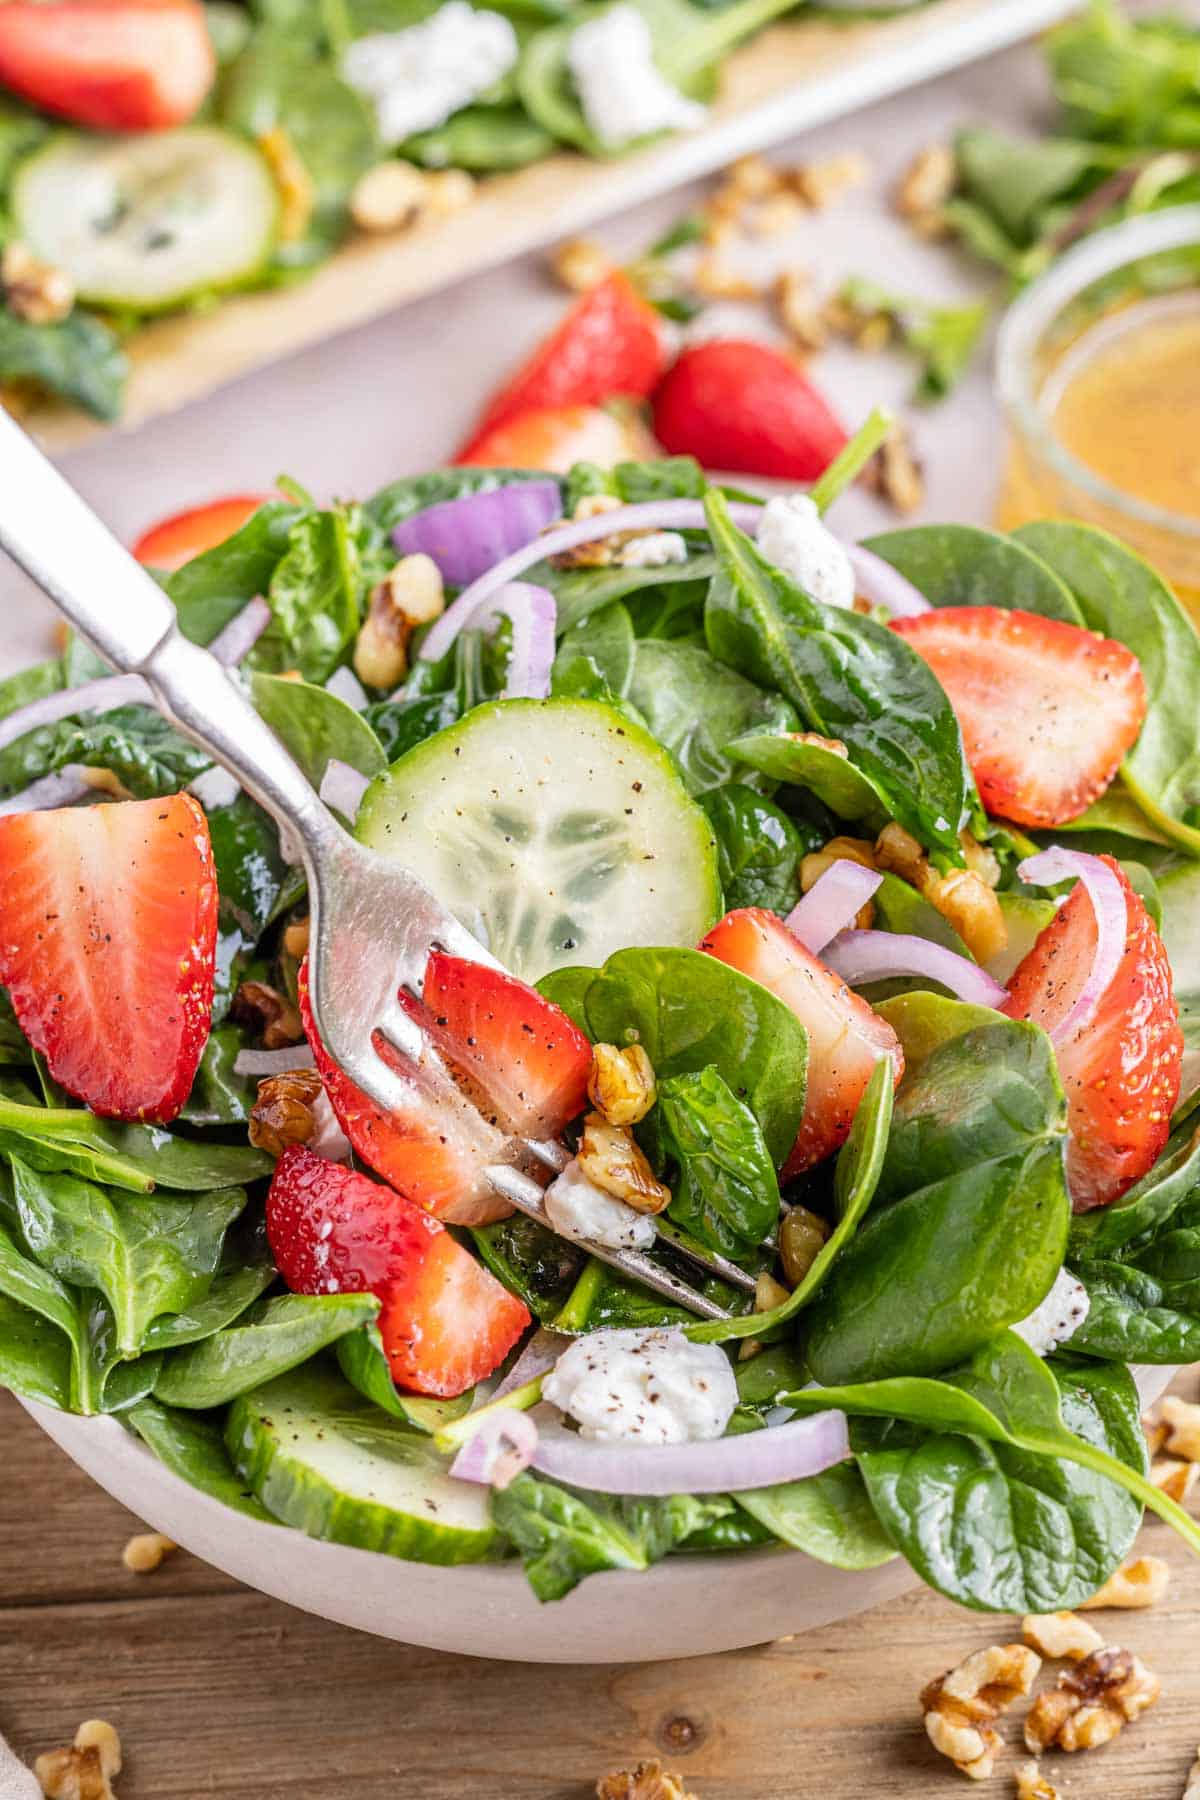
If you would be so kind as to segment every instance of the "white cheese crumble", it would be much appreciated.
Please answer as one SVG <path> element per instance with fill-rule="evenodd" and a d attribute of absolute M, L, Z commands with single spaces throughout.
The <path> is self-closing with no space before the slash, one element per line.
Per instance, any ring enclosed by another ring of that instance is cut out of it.
<path fill-rule="evenodd" d="M 576 1421 L 584 1438 L 603 1441 L 630 1441 L 648 1445 L 666 1445 L 720 1438 L 739 1400 L 732 1368 L 719 1346 L 691 1343 L 679 1329 L 600 1330 L 579 1339 L 562 1355 L 543 1384 L 543 1396 Z"/>
<path fill-rule="evenodd" d="M 847 609 L 853 607 L 856 591 L 855 574 L 847 552 L 822 521 L 814 501 L 804 493 L 771 498 L 763 510 L 757 540 L 760 553 L 815 600 L 824 605 Z"/>
<path fill-rule="evenodd" d="M 190 784 L 189 792 L 195 797 L 206 811 L 215 811 L 231 805 L 236 801 L 241 790 L 237 779 L 221 766 L 215 766 L 205 771 Z"/>
<path fill-rule="evenodd" d="M 512 22 L 499 13 L 476 9 L 465 0 L 449 0 L 427 20 L 403 30 L 370 34 L 351 43 L 342 55 L 341 72 L 345 80 L 373 103 L 382 143 L 393 147 L 416 133 L 438 127 L 505 76 L 518 60 L 519 44 Z"/>
<path fill-rule="evenodd" d="M 672 531 L 653 531 L 639 534 L 631 539 L 619 552 L 617 561 L 621 567 L 657 567 L 687 562 L 687 544 L 680 533 Z"/>
<path fill-rule="evenodd" d="M 578 26 L 571 34 L 567 51 L 568 63 L 588 125 L 604 145 L 619 145 L 663 130 L 692 128 L 702 123 L 708 109 L 685 96 L 665 78 L 655 63 L 652 37 L 646 20 L 634 6 L 623 2 Z"/>
<path fill-rule="evenodd" d="M 544 1197 L 547 1216 L 553 1229 L 561 1235 L 575 1241 L 590 1241 L 612 1248 L 640 1249 L 649 1247 L 655 1241 L 656 1234 L 652 1219 L 600 1189 L 583 1173 L 577 1158 L 572 1158 L 563 1171 L 545 1190 Z"/>
<path fill-rule="evenodd" d="M 1065 1269 L 1061 1269 L 1049 1293 L 1028 1317 L 1010 1328 L 1041 1357 L 1070 1340 L 1086 1320 L 1090 1307 L 1090 1299 L 1084 1286 Z"/>

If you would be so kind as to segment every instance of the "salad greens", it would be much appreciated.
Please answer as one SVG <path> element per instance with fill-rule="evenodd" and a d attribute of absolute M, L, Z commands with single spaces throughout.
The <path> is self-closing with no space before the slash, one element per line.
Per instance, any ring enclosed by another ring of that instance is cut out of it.
<path fill-rule="evenodd" d="M 674 459 L 559 477 L 564 509 L 585 492 L 704 499 L 709 535 L 689 531 L 684 565 L 534 569 L 558 605 L 551 700 L 502 699 L 511 646 L 470 627 L 440 661 L 416 659 L 396 692 L 369 691 L 361 711 L 325 684 L 348 666 L 373 585 L 396 561 L 389 532 L 429 504 L 522 479 L 522 472 L 454 469 L 396 482 L 363 504 L 319 508 L 296 488 L 166 580 L 187 633 L 206 643 L 259 594 L 272 621 L 246 658 L 247 691 L 315 784 L 335 760 L 372 781 L 373 808 L 420 763 L 437 782 L 478 730 L 517 727 L 548 756 L 569 718 L 602 720 L 616 750 L 595 747 L 565 814 L 541 821 L 509 794 L 445 787 L 445 813 L 471 841 L 473 902 L 485 927 L 504 883 L 478 880 L 497 843 L 519 842 L 525 879 L 556 887 L 579 932 L 574 959 L 537 983 L 593 1042 L 645 1051 L 657 1085 L 635 1137 L 672 1199 L 652 1257 L 717 1300 L 728 1316 L 701 1322 L 522 1214 L 456 1229 L 455 1240 L 544 1326 L 566 1333 L 669 1324 L 731 1359 L 739 1404 L 728 1429 L 761 1437 L 780 1421 L 836 1409 L 850 1416 L 850 1457 L 821 1473 L 734 1492 L 644 1499 L 579 1490 L 527 1469 L 500 1490 L 450 1477 L 446 1452 L 487 1390 L 439 1398 L 397 1385 L 381 1304 L 369 1294 L 286 1292 L 264 1238 L 264 1200 L 274 1156 L 246 1139 L 264 1020 L 241 992 L 248 981 L 273 994 L 294 1042 L 304 887 L 271 822 L 244 793 L 206 803 L 221 898 L 215 1024 L 188 1105 L 170 1127 L 98 1119 L 55 1086 L 0 994 L 0 1383 L 30 1402 L 119 1418 L 172 1472 L 245 1514 L 390 1554 L 446 1563 L 519 1556 L 539 1597 L 556 1599 L 596 1570 L 643 1570 L 664 1556 L 789 1547 L 843 1569 L 866 1569 L 901 1554 L 930 1585 L 968 1607 L 1048 1611 L 1077 1605 L 1127 1553 L 1145 1504 L 1160 1510 L 1196 1546 L 1200 1535 L 1148 1481 L 1130 1365 L 1200 1359 L 1200 949 L 1195 924 L 1200 875 L 1194 724 L 1200 705 L 1200 654 L 1193 629 L 1150 569 L 1099 531 L 1051 524 L 1008 536 L 952 525 L 889 532 L 871 545 L 937 606 L 1007 605 L 1106 633 L 1136 652 L 1150 690 L 1147 723 L 1119 779 L 1062 840 L 1116 855 L 1161 917 L 1188 1048 L 1175 1131 L 1151 1169 L 1112 1205 L 1072 1217 L 1064 1168 L 1069 1112 L 1054 1046 L 1040 1026 L 948 997 L 929 979 L 875 1006 L 904 1051 L 903 1079 L 880 1057 L 836 1154 L 798 1172 L 789 1165 L 823 1049 L 776 991 L 677 932 L 662 870 L 645 876 L 643 914 L 611 951 L 613 921 L 579 903 L 607 859 L 618 865 L 635 770 L 653 770 L 657 829 L 695 876 L 709 930 L 730 909 L 779 925 L 801 898 L 803 860 L 841 834 L 867 839 L 898 818 L 942 871 L 962 865 L 965 827 L 990 832 L 1012 968 L 1055 914 L 1055 901 L 1017 879 L 1030 839 L 982 817 L 952 705 L 929 666 L 876 616 L 824 607 L 761 555 L 694 463 Z M 206 779 L 208 764 L 144 706 L 100 714 L 80 713 L 16 737 L 0 754 L 0 801 L 69 763 L 100 771 L 119 794 L 161 796 Z M 968 958 L 964 942 L 927 896 L 891 871 L 873 894 L 874 926 Z M 1020 1336 L 1064 1269 L 1091 1301 L 1080 1329 L 1044 1361 Z M 96 677 L 95 664 L 75 644 L 61 658 L 0 683 L 0 717 Z M 785 1206 L 806 1208 L 824 1236 L 785 1297 L 748 1288 L 775 1269 Z M 740 1264 L 746 1284 L 697 1276 L 681 1238 Z M 607 814 L 605 755 L 622 771 L 619 827 Z"/>

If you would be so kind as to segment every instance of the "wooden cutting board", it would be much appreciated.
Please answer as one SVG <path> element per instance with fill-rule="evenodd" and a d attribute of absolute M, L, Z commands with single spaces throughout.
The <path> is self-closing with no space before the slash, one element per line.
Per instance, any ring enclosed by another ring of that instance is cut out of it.
<path fill-rule="evenodd" d="M 730 59 L 724 70 L 720 98 L 703 130 L 665 141 L 637 155 L 605 163 L 565 152 L 517 173 L 488 178 L 466 212 L 392 237 L 352 239 L 308 281 L 294 287 L 226 300 L 208 313 L 170 317 L 142 328 L 131 345 L 132 368 L 120 430 L 191 402 L 236 377 L 425 294 L 589 227 L 599 219 L 723 166 L 735 157 L 784 139 L 1020 39 L 1074 10 L 1074 0 L 937 0 L 935 4 L 889 20 L 843 23 L 802 16 L 768 30 Z M 46 403 L 26 415 L 25 422 L 52 453 L 72 449 L 110 429 L 67 405 Z"/>

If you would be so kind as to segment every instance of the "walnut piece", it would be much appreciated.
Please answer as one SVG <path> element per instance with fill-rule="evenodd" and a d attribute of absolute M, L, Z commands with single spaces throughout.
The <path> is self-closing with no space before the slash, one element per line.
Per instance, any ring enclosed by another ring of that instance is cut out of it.
<path fill-rule="evenodd" d="M 1031 1760 L 1020 1764 L 1014 1772 L 1017 1791 L 1017 1800 L 1060 1800 L 1059 1791 L 1041 1774 L 1037 1761 Z"/>
<path fill-rule="evenodd" d="M 1198 1749 L 1196 1758 L 1188 1774 L 1186 1787 L 1182 1796 L 1182 1800 L 1200 1800 L 1200 1749 Z"/>
<path fill-rule="evenodd" d="M 964 853 L 976 866 L 939 875 L 916 839 L 894 820 L 882 830 L 873 849 L 876 866 L 896 874 L 911 884 L 954 928 L 978 962 L 985 963 L 1005 948 L 1008 940 L 1007 923 L 990 880 L 992 871 L 990 854 L 972 841 L 973 849 L 964 845 Z"/>
<path fill-rule="evenodd" d="M 656 1179 L 646 1158 L 627 1127 L 617 1127 L 610 1124 L 597 1112 L 587 1114 L 578 1154 L 579 1165 L 585 1175 L 597 1186 L 640 1212 L 656 1214 L 664 1210 L 671 1200 L 670 1190 Z"/>
<path fill-rule="evenodd" d="M 701 297 L 714 300 L 753 301 L 760 297 L 761 289 L 758 283 L 733 268 L 715 252 L 710 252 L 699 259 L 693 277 L 693 286 Z"/>
<path fill-rule="evenodd" d="M 88 1720 L 80 1726 L 71 1747 L 48 1752 L 38 1757 L 34 1765 L 34 1774 L 48 1800 L 115 1800 L 109 1779 L 120 1772 L 122 1761 L 120 1738 L 115 1729 L 104 1720 Z"/>
<path fill-rule="evenodd" d="M 786 179 L 805 205 L 814 210 L 823 210 L 847 192 L 865 183 L 871 175 L 871 163 L 863 153 L 848 152 L 815 162 L 796 166 L 786 172 Z"/>
<path fill-rule="evenodd" d="M 402 557 L 383 580 L 373 589 L 364 621 L 356 640 L 352 661 L 355 674 L 367 688 L 392 689 L 404 678 L 408 668 L 408 649 L 413 630 L 436 619 L 446 608 L 442 575 L 436 563 L 422 552 Z"/>
<path fill-rule="evenodd" d="M 610 1126 L 623 1127 L 639 1123 L 654 1106 L 657 1096 L 655 1073 L 647 1053 L 639 1043 L 623 1048 L 601 1042 L 594 1047 L 592 1065 L 587 1084 L 588 1095 L 594 1108 Z"/>
<path fill-rule="evenodd" d="M 924 481 L 921 465 L 916 455 L 907 426 L 898 421 L 876 455 L 868 465 L 862 478 L 866 486 L 876 492 L 900 513 L 910 513 L 920 506 L 924 497 Z"/>
<path fill-rule="evenodd" d="M 279 236 L 284 242 L 293 242 L 304 236 L 311 222 L 315 204 L 315 191 L 312 175 L 290 136 L 281 125 L 276 124 L 257 138 L 257 146 L 271 170 L 280 197 Z"/>
<path fill-rule="evenodd" d="M 1200 1464 L 1170 1457 L 1163 1457 L 1154 1459 L 1151 1468 L 1151 1478 L 1156 1486 L 1179 1505 L 1186 1507 L 1197 1479 L 1200 1475 Z"/>
<path fill-rule="evenodd" d="M 1166 1593 L 1170 1578 L 1169 1565 L 1159 1557 L 1142 1556 L 1123 1563 L 1096 1594 L 1081 1603 L 1078 1610 L 1119 1609 L 1132 1610 L 1148 1608 L 1158 1603 Z"/>
<path fill-rule="evenodd" d="M 297 962 L 301 961 L 308 952 L 310 939 L 310 919 L 305 917 L 288 925 L 282 935 L 282 946 L 286 954 L 294 958 Z"/>
<path fill-rule="evenodd" d="M 830 1228 L 826 1221 L 802 1205 L 793 1205 L 783 1217 L 780 1227 L 780 1256 L 787 1281 L 793 1289 L 806 1277 L 829 1236 Z"/>
<path fill-rule="evenodd" d="M 911 220 L 920 220 L 939 212 L 950 198 L 957 184 L 957 160 L 953 148 L 946 144 L 932 144 L 920 151 L 909 165 L 896 188 L 894 197 L 896 212 Z"/>
<path fill-rule="evenodd" d="M 465 210 L 474 200 L 477 189 L 474 177 L 467 170 L 451 168 L 430 173 L 426 177 L 429 213 L 433 218 L 444 218 Z"/>
<path fill-rule="evenodd" d="M 265 1048 L 271 1050 L 288 1047 L 302 1042 L 304 1037 L 303 1025 L 298 1009 L 289 998 L 267 983 L 249 978 L 241 983 L 234 998 L 231 1014 L 238 1021 L 257 1028 Z"/>
<path fill-rule="evenodd" d="M 371 233 L 397 232 L 415 225 L 427 208 L 429 200 L 429 179 L 410 164 L 392 158 L 368 170 L 360 177 L 351 194 L 350 213 L 353 221 L 361 230 Z"/>
<path fill-rule="evenodd" d="M 970 1655 L 960 1664 L 926 1686 L 920 1697 L 926 1732 L 935 1749 L 971 1779 L 981 1780 L 990 1777 L 1002 1741 L 991 1724 L 1017 1698 L 1029 1692 L 1042 1664 L 1037 1654 L 1024 1644 L 995 1645 Z"/>
<path fill-rule="evenodd" d="M 561 283 L 571 291 L 582 292 L 589 290 L 605 278 L 612 268 L 611 260 L 601 245 L 592 238 L 574 238 L 563 243 L 556 248 L 551 258 L 553 271 Z"/>
<path fill-rule="evenodd" d="M 248 1133 L 251 1144 L 275 1157 L 279 1157 L 288 1144 L 310 1144 L 317 1132 L 317 1121 L 314 1106 L 323 1089 L 321 1078 L 314 1067 L 283 1072 L 259 1082 L 257 1099 L 250 1116 Z"/>
<path fill-rule="evenodd" d="M 597 1783 L 596 1792 L 597 1800 L 697 1800 L 697 1797 L 684 1789 L 682 1777 L 665 1771 L 658 1761 L 638 1763 L 633 1771 L 615 1771 Z"/>
<path fill-rule="evenodd" d="M 819 352 L 828 342 L 829 328 L 825 313 L 814 296 L 811 278 L 803 269 L 794 268 L 783 271 L 777 278 L 774 293 L 775 304 L 779 319 L 796 347 L 805 352 Z"/>
<path fill-rule="evenodd" d="M 1097 1630 L 1071 1612 L 1058 1612 L 1047 1615 L 1028 1615 L 1022 1621 L 1023 1640 L 1045 1659 L 1079 1661 L 1103 1647 L 1104 1639 Z"/>
<path fill-rule="evenodd" d="M 1098 1747 L 1114 1739 L 1128 1722 L 1132 1722 L 1157 1701 L 1162 1688 L 1158 1678 L 1133 1653 L 1116 1647 L 1098 1650 L 1059 1676 L 1057 1687 L 1038 1696 L 1027 1715 L 1024 1731 L 1025 1745 L 1035 1755 L 1052 1746 L 1070 1752 Z"/>
<path fill-rule="evenodd" d="M 6 246 L 0 259 L 0 278 L 9 310 L 19 318 L 33 324 L 53 324 L 65 319 L 72 311 L 75 301 L 75 284 L 66 272 L 37 258 L 25 244 L 13 241 Z"/>
<path fill-rule="evenodd" d="M 122 1563 L 128 1571 L 139 1574 L 150 1573 L 160 1567 L 165 1558 L 179 1548 L 173 1540 L 161 1533 L 146 1533 L 133 1536 L 126 1544 L 122 1553 Z"/>
<path fill-rule="evenodd" d="M 1167 1394 L 1160 1404 L 1160 1417 L 1169 1429 L 1164 1446 L 1169 1454 L 1190 1462 L 1200 1461 L 1200 1405 L 1187 1402 L 1178 1396 Z"/>

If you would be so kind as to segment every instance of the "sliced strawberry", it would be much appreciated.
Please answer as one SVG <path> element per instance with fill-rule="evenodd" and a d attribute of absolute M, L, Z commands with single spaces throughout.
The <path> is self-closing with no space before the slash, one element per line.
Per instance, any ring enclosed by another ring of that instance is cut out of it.
<path fill-rule="evenodd" d="M 705 468 L 753 473 L 804 482 L 815 480 L 844 447 L 848 435 L 823 397 L 787 356 L 766 344 L 748 340 L 711 340 L 684 351 L 663 379 L 653 399 L 654 433 L 668 453 L 693 455 Z"/>
<path fill-rule="evenodd" d="M 891 1057 L 897 1085 L 904 1071 L 903 1051 L 893 1029 L 860 997 L 804 948 L 776 915 L 758 907 L 731 911 L 702 942 L 699 947 L 771 990 L 797 1015 L 809 1035 L 806 1103 L 797 1141 L 784 1166 L 783 1179 L 791 1179 L 826 1158 L 844 1142 L 878 1058 Z"/>
<path fill-rule="evenodd" d="M 472 434 L 472 443 L 509 419 L 532 411 L 588 406 L 619 396 L 644 397 L 651 392 L 665 365 L 660 316 L 640 297 L 625 274 L 615 270 L 576 301 L 558 327 L 545 339 L 489 401 Z M 464 450 L 457 461 L 479 461 Z M 513 466 L 547 466 L 539 463 Z"/>
<path fill-rule="evenodd" d="M 436 952 L 428 960 L 422 995 L 446 1055 L 488 1098 L 503 1122 L 516 1134 L 537 1137 L 556 1136 L 585 1106 L 592 1051 L 590 1042 L 561 1009 L 513 976 L 464 959 Z"/>
<path fill-rule="evenodd" d="M 892 626 L 932 668 L 950 698 L 962 730 L 965 750 L 987 812 L 1027 826 L 1045 828 L 1077 818 L 1108 786 L 1139 733 L 1148 701 L 1138 660 L 1124 645 L 1074 625 L 1023 611 L 969 606 L 933 610 L 920 616 L 895 620 Z"/>
<path fill-rule="evenodd" d="M 582 460 L 608 468 L 621 461 L 646 459 L 656 454 L 656 448 L 636 416 L 592 405 L 574 405 L 516 413 L 478 434 L 455 460 L 462 465 L 534 469 L 563 473 Z"/>
<path fill-rule="evenodd" d="M 336 1117 L 357 1154 L 402 1195 L 439 1218 L 461 1225 L 479 1225 L 508 1215 L 512 1208 L 495 1193 L 482 1175 L 486 1165 L 503 1160 L 505 1135 L 468 1103 L 449 1110 L 415 1081 L 409 1085 L 405 1110 L 386 1115 L 349 1078 L 327 1052 L 317 1032 L 310 1004 L 306 962 L 299 972 L 299 1001 L 306 1034 Z"/>
<path fill-rule="evenodd" d="M 1055 1049 L 1068 1103 L 1068 1183 L 1076 1212 L 1089 1210 L 1115 1201 L 1154 1164 L 1169 1136 L 1171 1114 L 1179 1097 L 1183 1048 L 1170 966 L 1163 944 L 1142 902 L 1113 858 L 1103 857 L 1125 890 L 1127 917 L 1126 949 L 1116 974 L 1089 1021 Z M 1012 1018 L 1033 1020 L 1050 1030 L 1066 1016 L 1086 982 L 1098 941 L 1095 914 L 1085 887 L 1079 883 L 1018 967 L 1010 983 L 1005 1012 Z"/>
<path fill-rule="evenodd" d="M 218 900 L 213 856 L 205 813 L 192 797 L 181 793 L 170 798 L 9 815 L 0 819 L 0 985 L 7 986 L 19 1024 L 58 1082 L 100 1116 L 166 1122 L 177 1116 L 188 1095 L 211 1023 Z"/>
<path fill-rule="evenodd" d="M 216 63 L 203 8 L 196 0 L 8 0 L 0 6 L 0 83 L 37 106 L 79 124 L 103 131 L 140 131 L 180 125 L 194 115 L 212 84 Z"/>
<path fill-rule="evenodd" d="M 458 1396 L 492 1373 L 532 1322 L 528 1310 L 429 1213 L 362 1174 L 317 1156 L 303 1146 L 289 1145 L 278 1160 L 265 1210 L 268 1238 L 277 1265 L 291 1291 L 312 1294 L 372 1292 L 381 1298 L 380 1331 L 395 1383 L 408 1391 L 441 1397 Z"/>
<path fill-rule="evenodd" d="M 167 517 L 141 535 L 133 547 L 133 555 L 145 565 L 165 571 L 174 571 L 188 561 L 232 536 L 265 501 L 267 496 L 239 495 L 220 499 Z"/>

